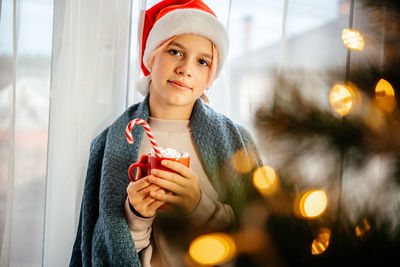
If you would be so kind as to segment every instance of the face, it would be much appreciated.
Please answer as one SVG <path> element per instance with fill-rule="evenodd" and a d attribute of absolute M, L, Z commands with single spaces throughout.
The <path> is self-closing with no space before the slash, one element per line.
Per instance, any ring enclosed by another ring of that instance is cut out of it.
<path fill-rule="evenodd" d="M 190 34 L 179 35 L 159 53 L 155 55 L 152 63 L 150 91 L 150 97 L 156 102 L 164 106 L 193 106 L 194 102 L 198 99 L 206 88 L 211 67 L 212 57 L 212 42 L 205 38 L 198 35 Z"/>

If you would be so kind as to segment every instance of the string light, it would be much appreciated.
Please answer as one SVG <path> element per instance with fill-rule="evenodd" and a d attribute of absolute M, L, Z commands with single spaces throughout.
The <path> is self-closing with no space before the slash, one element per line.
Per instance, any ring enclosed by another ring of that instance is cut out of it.
<path fill-rule="evenodd" d="M 345 46 L 348 48 L 352 50 L 356 50 L 361 51 L 364 49 L 364 39 L 361 33 L 355 30 L 347 29 L 343 29 L 342 34 L 342 40 Z"/>
<path fill-rule="evenodd" d="M 272 167 L 268 166 L 263 166 L 259 168 L 253 173 L 253 184 L 258 191 L 264 196 L 274 194 L 279 188 L 280 187 L 280 183 L 275 171 Z"/>
<path fill-rule="evenodd" d="M 364 218 L 361 224 L 356 226 L 355 229 L 355 235 L 360 238 L 362 238 L 371 228 L 367 220 Z"/>
<path fill-rule="evenodd" d="M 335 112 L 341 116 L 345 116 L 356 107 L 359 103 L 360 99 L 358 89 L 354 84 L 348 82 L 344 84 L 335 84 L 331 90 L 329 96 L 329 101 L 332 108 Z"/>
<path fill-rule="evenodd" d="M 320 216 L 325 210 L 327 206 L 328 200 L 326 193 L 322 190 L 310 190 L 305 193 L 295 200 L 294 207 L 295 214 L 301 217 L 306 218 L 314 218 Z"/>
<path fill-rule="evenodd" d="M 384 111 L 389 113 L 393 111 L 396 107 L 395 92 L 392 86 L 389 82 L 384 79 L 380 79 L 375 88 L 375 97 L 377 105 L 380 109 Z"/>
<path fill-rule="evenodd" d="M 327 228 L 321 228 L 317 236 L 313 241 L 311 247 L 311 251 L 312 255 L 319 255 L 323 253 L 328 247 L 330 242 L 331 232 L 331 230 Z"/>
<path fill-rule="evenodd" d="M 232 259 L 236 252 L 236 248 L 235 244 L 233 240 L 229 235 L 222 233 L 214 233 L 200 236 L 193 240 L 189 248 L 189 254 L 194 261 L 200 264 L 209 265 L 215 265 L 223 263 L 228 261 Z"/>

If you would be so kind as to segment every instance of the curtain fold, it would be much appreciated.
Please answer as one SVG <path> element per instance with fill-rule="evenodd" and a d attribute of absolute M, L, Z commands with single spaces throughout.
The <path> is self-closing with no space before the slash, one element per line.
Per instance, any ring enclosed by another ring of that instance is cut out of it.
<path fill-rule="evenodd" d="M 104 0 L 87 0 L 83 1 L 55 1 L 54 12 L 54 25 L 51 94 L 50 104 L 49 139 L 47 181 L 45 236 L 44 247 L 44 266 L 65 266 L 69 260 L 76 233 L 79 218 L 80 204 L 88 159 L 90 143 L 95 136 L 126 109 L 126 96 L 128 73 L 131 2 L 127 0 L 108 1 Z"/>
<path fill-rule="evenodd" d="M 10 118 L 9 127 L 4 129 L 4 133 L 9 133 L 4 135 L 6 143 L 8 144 L 8 153 L 7 170 L 3 178 L 7 178 L 7 190 L 5 193 L 5 209 L 4 228 L 0 230 L 2 231 L 0 247 L 1 248 L 0 255 L 0 266 L 8 266 L 10 262 L 11 248 L 11 235 L 13 210 L 14 188 L 15 158 L 15 134 L 16 100 L 16 63 L 18 42 L 17 41 L 17 14 L 18 14 L 17 10 L 18 2 L 14 0 L 11 5 L 11 1 L 8 1 L 8 8 L 5 10 L 9 12 L 11 8 L 12 18 L 12 78 L 11 93 L 8 93 L 11 104 L 8 108 L 9 116 Z M 0 11 L 3 11 L 3 4 L 0 2 Z M 4 192 L 0 192 L 2 196 Z"/>
<path fill-rule="evenodd" d="M 52 0 L 44 0 L 34 4 L 30 1 L 18 0 L 0 1 L 1 8 L 0 25 L 0 136 L 0 237 L 1 245 L 0 266 L 42 266 L 44 221 L 46 161 L 47 155 L 48 108 L 50 81 L 50 72 L 52 5 Z"/>

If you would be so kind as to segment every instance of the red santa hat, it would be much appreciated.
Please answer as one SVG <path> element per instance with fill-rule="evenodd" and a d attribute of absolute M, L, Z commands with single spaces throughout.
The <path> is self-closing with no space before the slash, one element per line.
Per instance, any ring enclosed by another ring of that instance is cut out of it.
<path fill-rule="evenodd" d="M 224 26 L 217 18 L 213 11 L 204 3 L 200 0 L 163 0 L 146 11 L 144 22 L 141 47 L 141 67 L 145 76 L 149 75 L 151 70 L 147 65 L 149 59 L 153 51 L 165 41 L 174 36 L 182 34 L 196 34 L 206 38 L 213 42 L 217 50 L 218 58 L 218 64 L 216 72 L 217 77 L 227 56 L 229 48 L 228 36 Z"/>

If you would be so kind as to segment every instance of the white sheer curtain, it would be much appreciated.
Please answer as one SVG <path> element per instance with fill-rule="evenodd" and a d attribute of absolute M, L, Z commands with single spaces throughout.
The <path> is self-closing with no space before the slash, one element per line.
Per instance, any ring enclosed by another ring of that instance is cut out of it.
<path fill-rule="evenodd" d="M 26 0 L 6 0 L 0 2 L 0 266 L 42 266 L 45 199 L 45 182 L 47 159 L 47 146 L 51 53 L 53 10 L 53 0 L 30 1 Z"/>
<path fill-rule="evenodd" d="M 126 95 L 128 76 L 131 0 L 90 0 L 74 1 L 55 1 L 54 12 L 54 25 L 51 94 L 50 104 L 49 140 L 44 252 L 44 266 L 66 266 L 69 261 L 79 219 L 80 204 L 88 159 L 89 148 L 91 140 L 119 115 L 126 109 Z"/>

